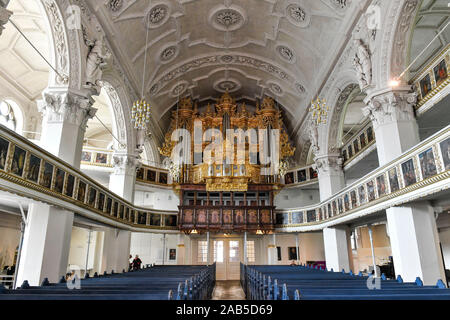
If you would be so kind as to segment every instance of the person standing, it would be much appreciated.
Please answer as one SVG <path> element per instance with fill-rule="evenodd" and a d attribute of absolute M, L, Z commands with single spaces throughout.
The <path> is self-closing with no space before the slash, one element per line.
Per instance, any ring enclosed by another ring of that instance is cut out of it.
<path fill-rule="evenodd" d="M 142 262 L 138 255 L 136 255 L 135 258 L 132 263 L 133 270 L 139 270 L 141 267 Z"/>

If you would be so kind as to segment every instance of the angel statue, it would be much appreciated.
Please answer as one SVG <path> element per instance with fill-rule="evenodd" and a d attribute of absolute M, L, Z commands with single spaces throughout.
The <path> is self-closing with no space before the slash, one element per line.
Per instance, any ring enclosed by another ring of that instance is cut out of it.
<path fill-rule="evenodd" d="M 87 59 L 86 68 L 86 84 L 89 86 L 95 87 L 99 86 L 98 81 L 101 80 L 104 66 L 107 64 L 106 61 L 110 56 L 109 52 L 103 53 L 104 48 L 101 40 L 95 40 L 93 41 L 89 41 L 88 45 L 90 49 Z"/>

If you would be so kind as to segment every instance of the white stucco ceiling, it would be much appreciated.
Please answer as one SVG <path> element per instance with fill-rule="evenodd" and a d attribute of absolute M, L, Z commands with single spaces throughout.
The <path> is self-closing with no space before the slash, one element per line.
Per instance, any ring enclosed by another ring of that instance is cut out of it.
<path fill-rule="evenodd" d="M 48 73 L 49 67 L 45 62 L 26 41 L 13 26 L 9 22 L 6 26 L 2 34 L 0 44 L 0 86 L 6 93 L 6 87 L 11 89 L 7 92 L 15 91 L 24 96 L 30 101 L 41 98 L 41 94 L 48 84 Z M 8 10 L 13 11 L 14 15 L 10 18 L 21 30 L 47 59 L 49 54 L 49 41 L 45 19 L 41 12 L 38 0 L 12 0 L 8 6 Z M 0 89 L 0 96 L 2 93 L 2 89 Z"/>
<path fill-rule="evenodd" d="M 145 79 L 145 91 L 154 108 L 153 114 L 160 121 L 168 110 L 175 105 L 180 95 L 189 95 L 201 102 L 216 98 L 227 88 L 235 98 L 253 101 L 267 95 L 275 97 L 284 107 L 292 127 L 303 117 L 308 103 L 326 77 L 335 57 L 345 40 L 352 23 L 357 16 L 358 4 L 354 1 L 324 0 L 290 0 L 286 1 L 264 0 L 174 0 L 158 1 L 138 0 L 106 1 L 88 0 L 88 4 L 96 14 L 116 55 L 132 81 L 135 89 L 140 92 L 146 49 L 148 57 Z M 148 21 L 149 45 L 145 48 Z"/>

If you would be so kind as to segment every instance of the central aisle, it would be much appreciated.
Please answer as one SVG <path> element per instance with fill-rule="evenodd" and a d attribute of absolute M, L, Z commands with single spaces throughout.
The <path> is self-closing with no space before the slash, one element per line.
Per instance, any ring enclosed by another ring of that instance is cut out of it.
<path fill-rule="evenodd" d="M 213 293 L 213 297 L 212 300 L 245 300 L 245 295 L 240 285 L 240 281 L 216 281 L 216 285 Z"/>

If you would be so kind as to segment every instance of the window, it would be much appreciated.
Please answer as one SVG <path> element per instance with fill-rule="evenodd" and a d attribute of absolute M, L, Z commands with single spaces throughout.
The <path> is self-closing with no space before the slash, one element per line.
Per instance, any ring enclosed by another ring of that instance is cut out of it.
<path fill-rule="evenodd" d="M 198 263 L 207 263 L 208 257 L 208 245 L 207 241 L 198 241 Z"/>
<path fill-rule="evenodd" d="M 13 109 L 12 108 L 10 104 L 5 101 L 1 101 L 0 104 L 0 124 L 5 126 L 10 129 L 15 131 L 16 129 L 16 120 Z"/>
<path fill-rule="evenodd" d="M 277 257 L 278 261 L 282 261 L 281 251 L 281 247 L 277 247 Z"/>
<path fill-rule="evenodd" d="M 240 261 L 239 252 L 239 241 L 229 241 L 229 262 L 238 262 Z"/>
<path fill-rule="evenodd" d="M 222 241 L 214 241 L 214 262 L 223 263 L 224 261 L 224 242 Z"/>
<path fill-rule="evenodd" d="M 247 241 L 247 257 L 248 263 L 255 263 L 256 260 L 255 255 L 255 242 L 253 241 Z"/>

